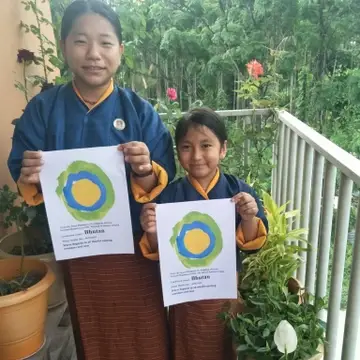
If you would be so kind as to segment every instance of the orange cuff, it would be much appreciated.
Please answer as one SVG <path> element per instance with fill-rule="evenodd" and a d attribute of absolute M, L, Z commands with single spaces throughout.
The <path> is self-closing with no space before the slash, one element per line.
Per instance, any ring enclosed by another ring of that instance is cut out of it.
<path fill-rule="evenodd" d="M 25 184 L 18 181 L 17 184 L 20 193 L 27 205 L 32 206 L 36 206 L 42 203 L 43 203 L 43 195 L 41 194 L 36 186 L 31 184 Z"/>
<path fill-rule="evenodd" d="M 144 257 L 150 260 L 157 261 L 159 260 L 159 253 L 157 252 L 154 253 L 152 250 L 146 233 L 144 233 L 139 243 L 140 249 Z"/>
<path fill-rule="evenodd" d="M 257 235 L 255 239 L 251 241 L 245 242 L 244 235 L 241 226 L 241 222 L 237 229 L 236 236 L 236 240 L 238 247 L 242 250 L 251 250 L 257 250 L 261 248 L 264 244 L 266 240 L 267 236 L 267 231 L 264 224 L 260 218 L 256 218 L 258 223 L 258 226 Z"/>
<path fill-rule="evenodd" d="M 139 203 L 146 203 L 151 201 L 154 199 L 164 190 L 168 183 L 168 175 L 165 169 L 153 161 L 152 166 L 154 172 L 157 177 L 158 181 L 157 185 L 148 193 L 135 181 L 132 174 L 130 179 L 131 185 L 131 189 L 135 200 Z"/>

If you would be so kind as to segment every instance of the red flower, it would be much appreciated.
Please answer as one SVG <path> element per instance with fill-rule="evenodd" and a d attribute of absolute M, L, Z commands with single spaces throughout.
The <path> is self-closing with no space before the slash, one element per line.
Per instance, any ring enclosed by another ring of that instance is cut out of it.
<path fill-rule="evenodd" d="M 18 51 L 17 58 L 17 62 L 19 63 L 28 62 L 32 62 L 36 60 L 34 52 L 32 52 L 26 49 L 21 49 L 19 50 Z"/>
<path fill-rule="evenodd" d="M 177 99 L 177 93 L 176 89 L 172 88 L 168 88 L 166 93 L 168 98 L 172 101 L 176 101 Z"/>
<path fill-rule="evenodd" d="M 248 72 L 250 76 L 256 79 L 258 79 L 259 76 L 264 74 L 264 70 L 262 64 L 260 63 L 256 60 L 252 60 L 246 65 L 247 69 Z"/>

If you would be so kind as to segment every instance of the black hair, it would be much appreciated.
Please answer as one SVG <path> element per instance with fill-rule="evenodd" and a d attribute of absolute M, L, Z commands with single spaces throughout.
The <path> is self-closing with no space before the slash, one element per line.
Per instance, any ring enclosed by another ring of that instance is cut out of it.
<path fill-rule="evenodd" d="M 222 147 L 227 139 L 227 133 L 225 125 L 223 119 L 214 111 L 209 108 L 203 107 L 199 108 L 195 108 L 191 110 L 182 117 L 178 122 L 176 126 L 175 133 L 175 143 L 177 148 L 180 142 L 186 135 L 190 128 L 205 126 L 213 132 L 220 142 Z"/>
<path fill-rule="evenodd" d="M 98 0 L 74 0 L 66 9 L 64 15 L 62 19 L 61 30 L 61 40 L 65 41 L 72 29 L 74 22 L 81 16 L 88 13 L 92 13 L 97 14 L 103 17 L 109 21 L 112 25 L 115 31 L 117 37 L 120 43 L 122 43 L 122 30 L 120 21 L 118 16 L 114 10 L 110 6 L 103 2 Z"/>

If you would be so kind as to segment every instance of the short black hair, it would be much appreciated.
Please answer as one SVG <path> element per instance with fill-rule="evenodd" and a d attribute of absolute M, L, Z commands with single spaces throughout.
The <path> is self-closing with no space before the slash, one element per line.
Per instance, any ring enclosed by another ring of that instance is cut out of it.
<path fill-rule="evenodd" d="M 186 113 L 178 122 L 176 126 L 175 133 L 175 143 L 177 148 L 181 141 L 186 135 L 190 128 L 195 128 L 199 127 L 204 126 L 208 128 L 213 132 L 220 142 L 222 147 L 227 139 L 227 133 L 225 125 L 223 120 L 216 112 L 209 108 L 202 107 L 200 108 L 195 108 Z"/>
<path fill-rule="evenodd" d="M 65 41 L 71 31 L 75 21 L 81 16 L 88 13 L 92 13 L 97 14 L 105 18 L 111 23 L 113 27 L 120 44 L 122 43 L 122 30 L 120 21 L 118 16 L 114 10 L 107 4 L 101 1 L 97 0 L 74 0 L 66 9 L 64 15 L 62 19 L 61 30 L 61 40 Z"/>

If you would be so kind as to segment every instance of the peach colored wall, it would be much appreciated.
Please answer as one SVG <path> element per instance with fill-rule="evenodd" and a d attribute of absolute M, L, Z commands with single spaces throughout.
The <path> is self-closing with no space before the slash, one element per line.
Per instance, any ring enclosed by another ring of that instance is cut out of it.
<path fill-rule="evenodd" d="M 13 185 L 7 166 L 7 159 L 10 149 L 13 130 L 12 120 L 19 117 L 26 104 L 24 96 L 21 92 L 14 87 L 15 81 L 22 81 L 22 64 L 17 64 L 17 53 L 18 49 L 24 48 L 37 53 L 39 46 L 37 39 L 30 33 L 25 34 L 24 30 L 19 25 L 21 21 L 26 24 L 35 24 L 35 19 L 31 11 L 25 11 L 24 6 L 20 0 L 0 0 L 0 42 L 1 46 L 0 53 L 0 109 L 1 113 L 0 120 L 0 186 L 6 184 Z M 51 15 L 48 1 L 43 2 L 42 0 L 37 3 L 38 5 L 48 19 L 51 20 Z M 50 40 L 54 42 L 54 34 L 51 27 L 42 25 L 42 31 Z M 32 65 L 29 69 L 30 74 L 44 75 L 41 71 L 41 66 Z M 31 89 L 32 94 L 36 94 L 40 90 L 36 89 Z M 52 73 L 53 77 L 57 74 Z"/>

